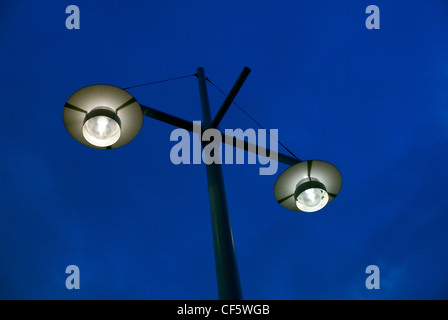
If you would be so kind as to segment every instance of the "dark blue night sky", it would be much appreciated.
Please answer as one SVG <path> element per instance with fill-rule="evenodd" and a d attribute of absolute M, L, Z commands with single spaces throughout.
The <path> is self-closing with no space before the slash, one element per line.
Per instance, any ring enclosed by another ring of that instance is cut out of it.
<path fill-rule="evenodd" d="M 223 168 L 244 299 L 448 299 L 448 199 L 446 193 L 448 132 L 448 3 L 442 0 L 414 1 L 3 1 L 0 5 L 0 90 L 2 111 L 0 173 L 0 299 L 218 299 L 217 293 L 205 165 L 172 165 L 169 155 L 174 143 L 169 140 L 173 126 L 145 117 L 141 133 L 128 145 L 114 150 L 95 150 L 78 143 L 65 131 L 61 112 L 67 99 L 81 87 L 99 83 L 124 87 L 195 73 L 198 66 L 203 66 L 208 77 L 227 93 L 245 65 L 253 69 L 235 101 L 268 129 L 279 129 L 279 139 L 301 159 L 321 159 L 336 165 L 343 175 L 343 186 L 337 199 L 315 214 L 290 212 L 279 205 L 273 195 L 274 182 L 287 165 L 280 164 L 277 175 L 259 176 L 257 164 L 227 165 Z M 202 119 L 196 78 L 192 77 L 128 90 L 141 103 L 192 121 Z M 221 124 L 221 128 L 259 128 L 233 105 Z M 372 3 L 380 8 L 380 30 L 367 30 L 365 8 Z M 73 4 L 80 8 L 80 30 L 67 30 L 65 7 Z M 67 290 L 65 267 L 76 264 L 80 270 L 80 290 Z M 367 290 L 365 268 L 376 264 L 380 270 L 380 290 Z M 213 115 L 225 98 L 213 86 L 208 87 Z"/>

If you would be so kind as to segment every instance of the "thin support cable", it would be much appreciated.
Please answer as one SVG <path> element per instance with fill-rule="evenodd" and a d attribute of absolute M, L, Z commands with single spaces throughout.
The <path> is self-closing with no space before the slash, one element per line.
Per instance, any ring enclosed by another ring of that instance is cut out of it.
<path fill-rule="evenodd" d="M 196 76 L 196 74 L 192 74 L 190 75 L 181 76 L 177 77 L 168 79 L 152 82 L 141 84 L 133 86 L 123 88 L 121 89 L 125 90 L 138 87 L 150 85 L 166 82 L 176 80 L 193 76 Z"/>
<path fill-rule="evenodd" d="M 232 103 L 234 104 L 247 116 L 255 123 L 261 128 L 267 131 L 269 135 L 273 138 L 288 152 L 295 158 L 298 160 L 300 160 L 295 154 L 282 143 L 276 138 L 269 133 L 271 132 L 268 131 L 255 119 L 246 111 L 239 105 L 234 101 Z M 224 92 L 208 78 L 205 79 L 211 84 L 220 92 L 225 96 L 227 96 L 228 95 Z"/>

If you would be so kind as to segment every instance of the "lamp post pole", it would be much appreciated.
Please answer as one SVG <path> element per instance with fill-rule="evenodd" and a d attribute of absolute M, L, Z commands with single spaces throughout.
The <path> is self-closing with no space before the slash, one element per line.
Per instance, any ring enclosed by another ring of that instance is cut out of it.
<path fill-rule="evenodd" d="M 222 169 L 221 165 L 214 162 L 206 165 L 210 209 L 213 237 L 215 261 L 218 289 L 219 299 L 224 300 L 242 300 L 242 294 L 234 244 L 225 191 Z M 212 121 L 211 116 L 204 69 L 199 66 L 197 73 L 202 112 L 204 129 L 210 128 Z"/>

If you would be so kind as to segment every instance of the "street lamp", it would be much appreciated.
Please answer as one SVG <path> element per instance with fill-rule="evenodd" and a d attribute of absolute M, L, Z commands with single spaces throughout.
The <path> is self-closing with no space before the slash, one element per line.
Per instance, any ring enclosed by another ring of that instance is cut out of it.
<path fill-rule="evenodd" d="M 274 186 L 274 194 L 275 198 L 279 204 L 288 209 L 293 211 L 312 212 L 320 210 L 335 198 L 341 189 L 342 183 L 342 177 L 338 169 L 328 162 L 317 160 L 310 160 L 300 162 L 286 169 L 278 178 Z"/>
<path fill-rule="evenodd" d="M 76 91 L 67 101 L 63 110 L 63 121 L 68 132 L 79 142 L 90 147 L 100 149 L 111 149 L 120 147 L 134 139 L 141 129 L 144 115 L 194 133 L 198 126 L 192 122 L 138 103 L 135 98 L 123 89 L 108 85 L 91 85 Z M 223 142 L 250 152 L 254 152 L 291 166 L 280 175 L 274 186 L 274 198 L 284 207 L 293 211 L 313 212 L 321 209 L 336 197 L 341 187 L 342 182 L 341 175 L 337 168 L 327 162 L 316 160 L 304 161 L 258 146 L 221 133 Z M 242 299 L 242 295 L 233 238 L 226 198 L 221 164 L 214 162 L 206 165 L 215 259 L 219 299 L 236 300 Z M 245 81 L 251 70 L 245 67 L 238 78 L 213 119 L 211 116 L 204 69 L 200 66 L 195 75 L 198 79 L 199 92 L 202 110 L 201 131 L 211 128 L 216 129 Z"/>

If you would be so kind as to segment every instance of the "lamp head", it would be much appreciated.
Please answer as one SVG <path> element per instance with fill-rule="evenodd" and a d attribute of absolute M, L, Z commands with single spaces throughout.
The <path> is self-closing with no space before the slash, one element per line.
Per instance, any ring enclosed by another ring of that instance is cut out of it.
<path fill-rule="evenodd" d="M 110 85 L 92 85 L 83 88 L 74 93 L 68 100 L 64 106 L 63 115 L 64 124 L 68 132 L 79 142 L 90 147 L 100 149 L 110 149 L 117 148 L 124 145 L 133 140 L 140 130 L 143 122 L 143 114 L 140 106 L 134 97 L 124 90 Z"/>
<path fill-rule="evenodd" d="M 274 195 L 277 201 L 284 207 L 293 211 L 310 212 L 314 212 L 321 209 L 334 199 L 339 192 L 342 184 L 342 178 L 340 173 L 337 168 L 330 163 L 318 160 L 310 160 L 295 164 L 283 172 L 276 181 L 274 188 Z"/>

